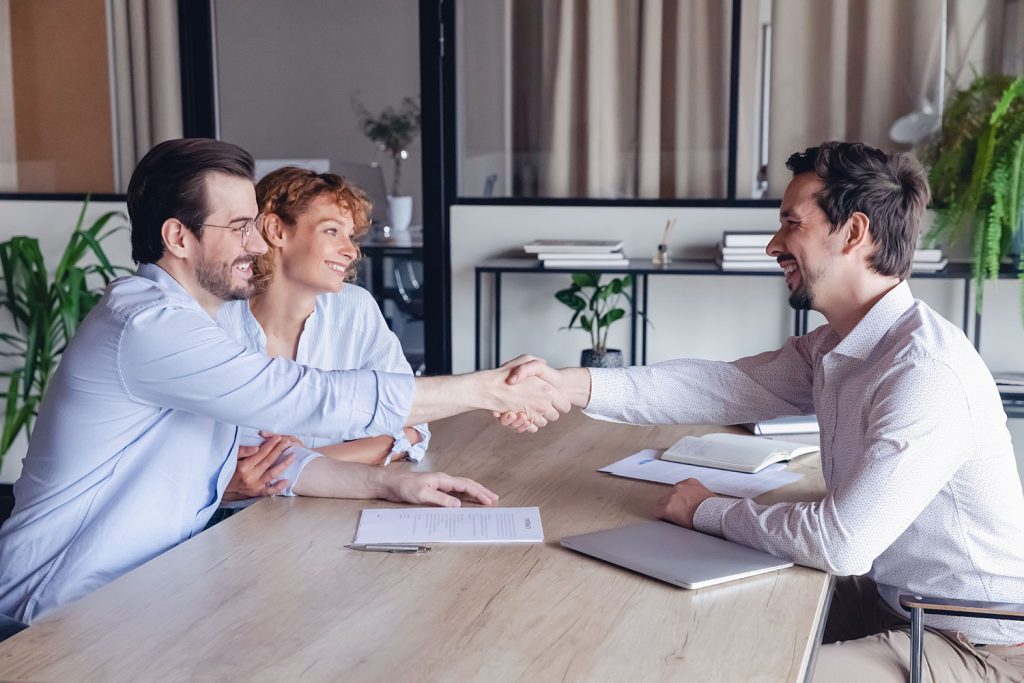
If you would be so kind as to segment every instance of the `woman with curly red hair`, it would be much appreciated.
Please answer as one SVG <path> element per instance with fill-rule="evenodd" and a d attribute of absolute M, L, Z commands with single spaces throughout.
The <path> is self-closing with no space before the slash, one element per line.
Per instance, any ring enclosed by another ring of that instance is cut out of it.
<path fill-rule="evenodd" d="M 254 264 L 253 280 L 257 292 L 251 299 L 229 302 L 220 309 L 217 323 L 247 347 L 323 369 L 369 369 L 393 373 L 413 374 L 395 335 L 389 330 L 371 294 L 352 282 L 359 253 L 354 241 L 368 229 L 371 204 L 363 191 L 338 175 L 285 166 L 269 174 L 256 185 L 257 199 L 262 217 L 262 233 L 270 249 Z M 331 458 L 371 464 L 388 464 L 394 457 L 423 458 L 430 436 L 426 424 L 394 434 L 332 444 L 326 439 L 297 435 L 304 445 Z M 275 492 L 274 479 L 289 463 L 280 460 L 275 467 L 260 465 L 252 447 L 241 450 L 238 469 L 228 491 L 234 499 Z"/>

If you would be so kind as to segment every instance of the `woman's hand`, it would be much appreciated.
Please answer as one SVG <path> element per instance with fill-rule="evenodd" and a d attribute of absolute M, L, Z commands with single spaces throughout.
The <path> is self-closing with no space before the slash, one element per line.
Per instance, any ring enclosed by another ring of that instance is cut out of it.
<path fill-rule="evenodd" d="M 243 446 L 239 447 L 236 469 L 222 499 L 230 502 L 258 497 L 275 495 L 286 489 L 290 482 L 286 480 L 277 481 L 280 476 L 294 460 L 294 456 L 290 454 L 282 458 L 283 452 L 292 445 L 300 442 L 292 436 L 269 435 L 260 446 Z"/>

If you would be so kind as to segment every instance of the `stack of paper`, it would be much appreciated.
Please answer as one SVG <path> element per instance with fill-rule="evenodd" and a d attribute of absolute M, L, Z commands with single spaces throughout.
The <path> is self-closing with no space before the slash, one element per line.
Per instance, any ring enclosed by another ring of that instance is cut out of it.
<path fill-rule="evenodd" d="M 722 241 L 718 247 L 716 262 L 723 270 L 761 271 L 776 272 L 781 272 L 776 259 L 766 254 L 766 248 L 775 233 L 767 232 L 724 232 Z"/>
<path fill-rule="evenodd" d="M 912 272 L 927 272 L 925 273 L 937 272 L 945 268 L 948 264 L 948 258 L 944 257 L 941 249 L 937 248 L 919 248 L 914 251 L 912 266 Z"/>
<path fill-rule="evenodd" d="M 754 497 L 801 479 L 803 474 L 785 471 L 785 464 L 770 465 L 755 474 L 742 473 L 670 462 L 659 459 L 660 451 L 648 449 L 641 451 L 598 470 L 612 475 L 673 485 L 687 478 L 696 478 L 714 492 L 737 497 Z"/>
<path fill-rule="evenodd" d="M 628 261 L 621 251 L 623 245 L 623 241 L 577 240 L 536 240 L 524 245 L 524 251 L 529 254 L 535 254 L 546 268 L 579 268 L 584 269 L 621 268 L 628 265 Z"/>
<path fill-rule="evenodd" d="M 741 425 L 756 435 L 763 436 L 797 434 L 813 434 L 819 432 L 819 424 L 815 415 L 784 417 L 752 423 Z"/>

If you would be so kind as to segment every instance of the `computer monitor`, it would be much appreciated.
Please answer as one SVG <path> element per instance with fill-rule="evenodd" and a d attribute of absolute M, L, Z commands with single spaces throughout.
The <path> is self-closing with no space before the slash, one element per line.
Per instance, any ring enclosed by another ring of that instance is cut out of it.
<path fill-rule="evenodd" d="M 327 173 L 330 167 L 330 162 L 326 159 L 255 159 L 255 181 L 258 182 L 265 176 L 273 171 L 284 167 L 291 166 L 311 170 L 317 173 Z"/>
<path fill-rule="evenodd" d="M 331 161 L 331 172 L 341 175 L 363 190 L 373 204 L 371 220 L 371 229 L 382 229 L 390 224 L 390 219 L 388 213 L 387 192 L 383 172 L 380 165 L 375 163 L 338 162 Z"/>

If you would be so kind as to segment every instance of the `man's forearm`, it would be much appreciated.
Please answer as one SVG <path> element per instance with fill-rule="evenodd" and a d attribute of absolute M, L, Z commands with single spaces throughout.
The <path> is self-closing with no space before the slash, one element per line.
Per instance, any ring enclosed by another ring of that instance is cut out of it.
<path fill-rule="evenodd" d="M 386 489 L 385 484 L 386 469 L 359 463 L 340 461 L 325 456 L 311 461 L 306 466 L 292 488 L 295 494 L 305 496 L 362 499 L 368 499 L 384 497 Z"/>
<path fill-rule="evenodd" d="M 561 380 L 560 388 L 574 406 L 585 408 L 590 401 L 591 391 L 591 376 L 588 369 L 571 367 L 558 370 Z"/>
<path fill-rule="evenodd" d="M 412 408 L 406 422 L 406 427 L 424 423 L 479 409 L 493 409 L 488 406 L 494 401 L 486 393 L 486 382 L 489 373 L 480 373 L 439 377 L 416 377 L 415 389 Z"/>

